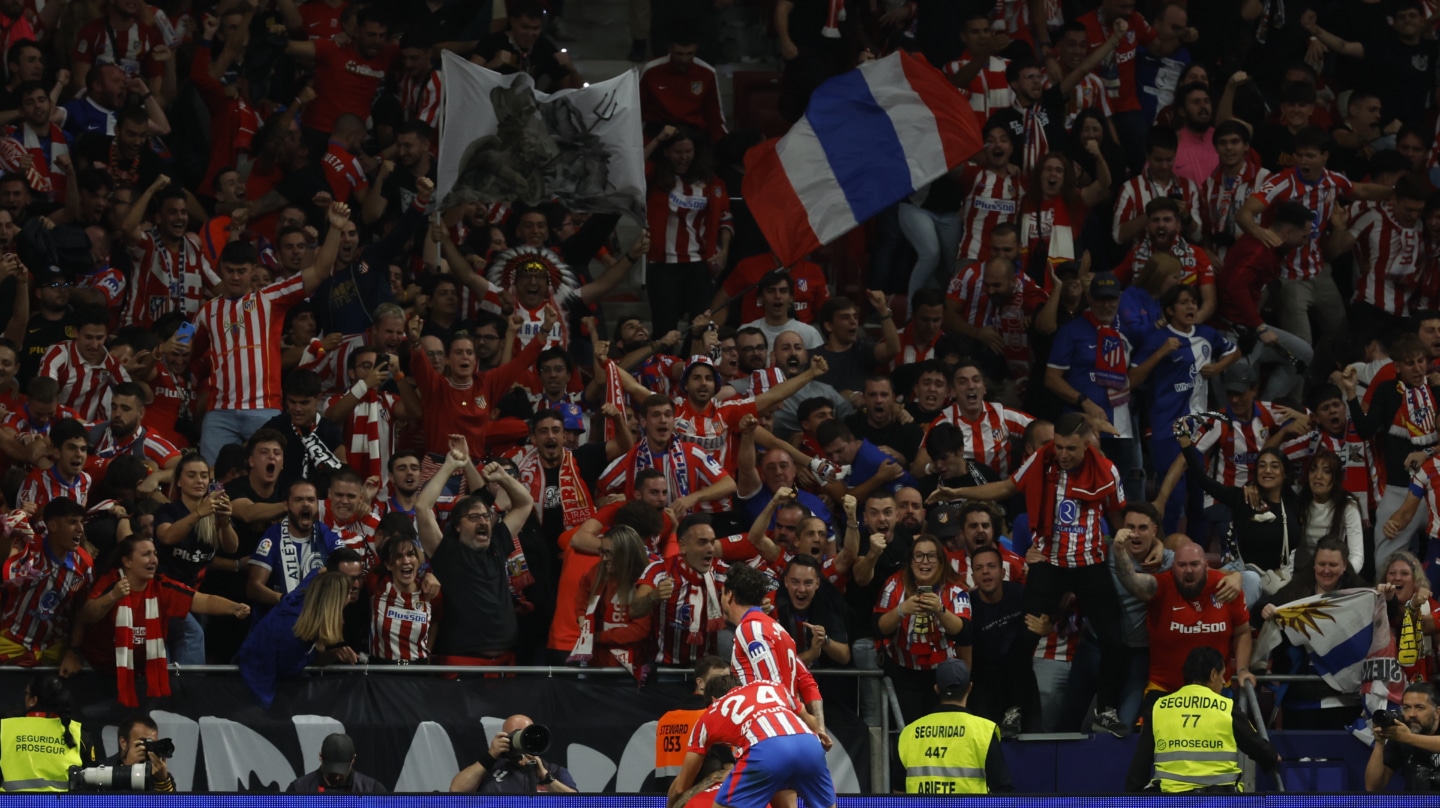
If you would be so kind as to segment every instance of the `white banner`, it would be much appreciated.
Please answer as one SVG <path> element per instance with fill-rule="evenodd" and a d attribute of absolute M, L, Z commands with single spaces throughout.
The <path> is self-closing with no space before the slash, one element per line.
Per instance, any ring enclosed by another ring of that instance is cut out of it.
<path fill-rule="evenodd" d="M 476 65 L 447 51 L 443 55 L 444 106 L 439 148 L 438 191 L 445 207 L 470 201 L 538 204 L 555 199 L 574 212 L 622 212 L 644 221 L 645 174 L 638 80 L 635 70 L 582 89 L 567 89 L 551 94 L 539 92 L 528 74 L 503 75 Z"/>

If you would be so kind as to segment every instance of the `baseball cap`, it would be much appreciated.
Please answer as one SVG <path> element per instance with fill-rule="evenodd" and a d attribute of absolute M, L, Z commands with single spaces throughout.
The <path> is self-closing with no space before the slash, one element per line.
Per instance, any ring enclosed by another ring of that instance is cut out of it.
<path fill-rule="evenodd" d="M 1094 274 L 1091 281 L 1089 291 L 1090 297 L 1096 299 L 1117 298 L 1121 296 L 1122 288 L 1119 280 L 1112 272 L 1102 271 Z"/>
<path fill-rule="evenodd" d="M 70 278 L 59 266 L 51 265 L 32 271 L 34 285 L 37 289 L 55 285 L 62 285 L 70 282 Z"/>
<path fill-rule="evenodd" d="M 971 677 L 969 669 L 964 662 L 958 659 L 948 659 L 940 663 L 936 669 L 936 686 L 941 693 L 963 692 L 970 685 Z"/>
<path fill-rule="evenodd" d="M 1258 386 L 1258 378 L 1253 369 L 1247 361 L 1240 361 L 1226 370 L 1223 374 L 1223 388 L 1225 392 L 1244 393 Z"/>
<path fill-rule="evenodd" d="M 349 736 L 343 733 L 334 733 L 327 736 L 323 741 L 320 754 L 321 758 L 320 770 L 322 774 L 341 775 L 348 773 L 355 756 L 355 748 L 353 742 Z"/>
<path fill-rule="evenodd" d="M 564 402 L 553 409 L 561 415 L 563 422 L 563 428 L 567 431 L 585 431 L 585 425 L 583 413 L 578 404 L 571 402 Z"/>
<path fill-rule="evenodd" d="M 943 502 L 931 507 L 927 513 L 926 522 L 926 532 L 943 541 L 961 534 L 962 521 L 960 515 L 962 504 L 958 502 Z"/>
<path fill-rule="evenodd" d="M 1061 280 L 1072 280 L 1079 277 L 1080 267 L 1079 263 L 1075 261 L 1065 261 L 1056 265 L 1055 276 Z"/>
<path fill-rule="evenodd" d="M 682 386 L 688 381 L 688 377 L 693 370 L 700 366 L 705 366 L 709 368 L 718 380 L 719 375 L 713 359 L 707 355 L 694 355 L 688 362 L 682 375 L 680 382 Z"/>

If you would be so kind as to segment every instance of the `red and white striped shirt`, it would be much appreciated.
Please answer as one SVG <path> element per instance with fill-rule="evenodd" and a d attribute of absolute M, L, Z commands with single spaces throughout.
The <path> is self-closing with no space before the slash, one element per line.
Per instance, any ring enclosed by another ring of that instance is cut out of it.
<path fill-rule="evenodd" d="M 635 497 L 634 482 L 635 473 L 648 467 L 658 467 L 665 475 L 669 492 L 668 503 L 672 503 L 686 492 L 695 493 L 729 476 L 722 466 L 700 446 L 673 437 L 671 447 L 679 442 L 683 465 L 677 464 L 671 456 L 671 449 L 652 454 L 652 463 L 644 464 L 640 452 L 642 445 L 638 445 L 611 463 L 602 474 L 596 487 L 602 494 L 622 493 L 628 498 Z M 716 503 L 700 503 L 698 508 L 707 512 L 719 512 Z"/>
<path fill-rule="evenodd" d="M 1148 171 L 1127 181 L 1122 187 L 1116 204 L 1112 226 L 1112 239 L 1121 244 L 1120 233 L 1121 224 L 1143 216 L 1147 205 L 1154 199 L 1179 194 L 1183 197 L 1179 200 L 1190 212 L 1190 221 L 1180 223 L 1182 234 L 1200 226 L 1201 199 L 1198 187 L 1190 180 L 1174 175 L 1168 183 L 1159 183 L 1152 179 Z"/>
<path fill-rule="evenodd" d="M 94 581 L 94 562 L 82 544 L 61 560 L 54 559 L 43 538 L 35 535 L 0 566 L 0 575 L 4 588 L 4 608 L 0 615 L 4 637 L 27 649 L 34 656 L 0 659 L 0 663 L 27 662 L 34 665 L 41 651 L 69 638 L 70 621 L 76 597 L 84 598 Z"/>
<path fill-rule="evenodd" d="M 433 128 L 437 126 L 438 117 L 442 95 L 442 80 L 441 71 L 431 70 L 425 76 L 417 78 L 405 76 L 400 79 L 397 89 L 405 120 L 418 120 Z"/>
<path fill-rule="evenodd" d="M 937 331 L 934 337 L 925 345 L 918 345 L 913 323 L 908 325 L 900 333 L 901 351 L 890 361 L 889 368 L 892 371 L 903 365 L 912 364 L 934 358 L 935 348 L 943 335 L 944 331 Z"/>
<path fill-rule="evenodd" d="M 739 423 L 745 415 L 758 415 L 753 397 L 734 398 L 718 403 L 712 400 L 702 410 L 696 410 L 686 397 L 676 397 L 674 401 L 675 434 L 681 439 L 698 446 L 707 453 L 728 473 L 734 475 L 738 470 L 736 457 L 738 453 Z"/>
<path fill-rule="evenodd" d="M 555 347 L 568 348 L 568 326 L 570 306 L 570 298 L 549 300 L 532 309 L 517 301 L 514 301 L 511 315 L 518 313 L 524 319 L 518 329 L 514 329 L 514 350 L 518 352 L 540 334 L 544 321 L 545 306 L 553 302 L 562 315 L 545 336 L 544 350 Z M 503 310 L 503 302 L 493 286 L 479 302 L 481 309 L 499 315 Z"/>
<path fill-rule="evenodd" d="M 1034 655 L 1034 659 L 1047 659 L 1065 662 L 1073 662 L 1081 637 L 1081 621 L 1076 600 L 1072 600 L 1070 605 L 1048 635 L 1037 645 Z"/>
<path fill-rule="evenodd" d="M 132 280 L 128 303 L 121 317 L 121 325 L 149 327 L 164 314 L 179 310 L 188 318 L 194 316 L 202 304 L 205 286 L 218 286 L 219 279 L 204 256 L 198 235 L 186 233 L 177 254 L 163 246 L 157 227 L 144 232 L 140 242 L 129 247 L 135 270 Z"/>
<path fill-rule="evenodd" d="M 976 166 L 965 166 L 958 184 L 965 190 L 966 199 L 960 215 L 964 233 L 959 247 L 958 260 L 964 263 L 988 260 L 991 231 L 1000 223 L 1016 224 L 1024 191 L 1022 178 L 996 172 Z"/>
<path fill-rule="evenodd" d="M 953 642 L 947 635 L 938 615 L 916 613 L 902 618 L 896 634 L 880 639 L 888 658 L 899 666 L 908 670 L 932 670 L 945 660 L 958 658 Z M 959 584 L 941 583 L 936 589 L 943 609 L 968 621 L 971 617 L 970 598 Z M 901 570 L 888 579 L 874 609 L 876 615 L 888 613 L 898 608 L 908 596 L 905 591 L 905 572 Z"/>
<path fill-rule="evenodd" d="M 719 235 L 722 230 L 733 230 L 728 191 L 723 181 L 717 178 L 707 181 L 691 183 L 677 177 L 672 188 L 667 191 L 652 187 L 647 196 L 648 222 L 652 242 L 648 257 L 650 261 L 658 263 L 686 263 L 707 261 L 719 250 Z"/>
<path fill-rule="evenodd" d="M 1183 237 L 1178 237 L 1169 251 L 1180 263 L 1182 268 L 1181 283 L 1190 286 L 1213 286 L 1216 279 L 1214 269 L 1209 257 L 1204 251 L 1193 246 Z M 1113 271 L 1122 284 L 1129 287 L 1141 274 L 1145 264 L 1155 251 L 1155 246 L 1147 233 L 1137 241 L 1125 258 Z"/>
<path fill-rule="evenodd" d="M 86 362 L 74 340 L 66 340 L 52 345 L 40 362 L 40 376 L 48 376 L 60 383 L 60 403 L 74 410 L 84 422 L 105 421 L 109 416 L 109 387 L 119 382 L 130 382 L 130 376 L 123 363 L 107 352 L 98 365 Z"/>
<path fill-rule="evenodd" d="M 28 434 L 48 435 L 52 426 L 59 420 L 72 419 L 81 420 L 75 411 L 63 405 L 57 405 L 55 413 L 43 424 L 35 423 L 29 413 L 28 403 L 16 410 L 9 412 L 0 423 L 0 429 L 11 429 L 19 435 Z"/>
<path fill-rule="evenodd" d="M 756 607 L 748 611 L 736 627 L 732 655 L 732 671 L 742 684 L 760 681 L 778 685 L 793 695 L 798 704 L 807 704 L 822 699 L 815 680 L 799 657 L 794 640 L 778 622 Z"/>
<path fill-rule="evenodd" d="M 1034 419 L 1029 414 L 1008 408 L 994 402 L 984 402 L 982 414 L 973 419 L 965 417 L 957 403 L 948 406 L 930 423 L 929 428 L 941 423 L 953 424 L 961 430 L 966 460 L 987 466 L 1003 476 L 1010 473 L 1010 439 L 1023 437 L 1024 430 Z"/>
<path fill-rule="evenodd" d="M 1295 168 L 1289 168 L 1268 178 L 1251 197 L 1261 199 L 1268 209 L 1280 201 L 1295 201 L 1304 205 L 1314 216 L 1309 237 L 1300 247 L 1289 252 L 1282 261 L 1281 280 L 1305 280 L 1319 276 L 1324 260 L 1319 247 L 1319 240 L 1328 228 L 1330 218 L 1339 199 L 1351 197 L 1354 191 L 1353 183 L 1342 174 L 1324 169 L 1320 178 L 1313 182 L 1304 180 Z M 1269 217 L 1268 212 L 1265 221 L 1268 225 Z"/>
<path fill-rule="evenodd" d="M 1203 233 L 1209 236 L 1228 235 L 1232 241 L 1242 234 L 1236 219 L 1238 212 L 1248 198 L 1270 178 L 1271 172 L 1258 164 L 1247 161 L 1243 164 L 1239 174 L 1227 177 L 1224 166 L 1219 166 L 1203 184 L 1201 188 L 1202 205 L 1201 214 Z"/>
<path fill-rule="evenodd" d="M 1381 497 L 1378 474 L 1374 465 L 1369 442 L 1360 436 L 1347 415 L 1345 433 L 1338 437 L 1318 428 L 1283 443 L 1280 449 L 1291 462 L 1299 462 L 1312 456 L 1322 449 L 1332 452 L 1340 458 L 1342 465 L 1342 488 L 1358 498 L 1362 515 L 1368 521 L 1368 513 L 1379 505 Z"/>
<path fill-rule="evenodd" d="M 393 412 L 400 399 L 396 394 L 371 389 L 355 408 L 342 426 L 347 455 L 347 463 L 364 478 L 375 476 L 381 478 L 382 486 L 389 483 L 388 463 L 394 450 L 395 438 Z M 328 396 L 322 403 L 322 412 L 339 401 L 345 393 Z"/>
<path fill-rule="evenodd" d="M 977 329 L 991 328 L 1001 336 L 1008 373 L 1016 382 L 1022 392 L 1029 378 L 1031 361 L 1028 319 L 1043 306 L 1047 296 L 1046 292 L 1025 273 L 1017 274 L 1015 291 L 1003 306 L 996 306 L 984 286 L 984 264 L 976 262 L 952 279 L 946 293 L 947 299 L 956 303 L 963 318 Z"/>
<path fill-rule="evenodd" d="M 132 380 L 121 362 L 107 352 L 99 364 L 91 364 L 83 358 L 74 339 L 52 345 L 41 360 L 39 375 L 56 379 L 60 384 L 59 402 L 75 410 L 82 422 L 94 422 L 108 419 L 111 385 Z"/>
<path fill-rule="evenodd" d="M 1266 440 L 1279 423 L 1273 404 L 1256 400 L 1251 418 L 1242 422 L 1233 415 L 1223 421 L 1210 420 L 1204 424 L 1205 430 L 1195 443 L 1195 448 L 1203 455 L 1208 455 L 1212 448 L 1219 447 L 1208 467 L 1209 476 L 1228 487 L 1242 487 L 1247 484 Z"/>
<path fill-rule="evenodd" d="M 362 555 L 362 563 L 365 573 L 383 566 L 377 554 L 378 549 L 374 545 L 374 536 L 381 519 L 378 508 L 372 504 L 369 510 L 356 516 L 346 523 L 340 524 L 329 500 L 319 502 L 319 520 L 338 536 L 344 546 L 357 551 Z"/>
<path fill-rule="evenodd" d="M 162 469 L 172 460 L 178 458 L 180 452 L 172 443 L 142 425 L 125 442 L 117 441 L 111 428 L 106 428 L 89 455 L 85 469 L 94 477 L 102 477 L 110 460 L 123 455 L 138 456 L 143 460 L 153 464 L 158 469 Z"/>
<path fill-rule="evenodd" d="M 1091 73 L 1085 75 L 1075 86 L 1070 97 L 1067 101 L 1067 115 L 1065 127 L 1067 131 L 1073 130 L 1074 124 L 1080 110 L 1091 108 L 1099 110 L 1106 119 L 1113 114 L 1104 82 L 1096 75 Z M 1055 83 L 1047 70 L 1044 76 L 1043 89 L 1050 89 Z"/>
<path fill-rule="evenodd" d="M 1106 563 L 1106 547 L 1101 526 L 1107 509 L 1117 511 L 1124 507 L 1125 499 L 1120 475 L 1114 464 L 1095 452 L 1090 453 L 1090 461 L 1099 464 L 1093 471 L 1097 479 L 1091 485 L 1108 487 L 1109 491 L 1103 498 L 1085 497 L 1073 473 L 1045 460 L 1046 450 L 1031 455 L 1010 478 L 1023 489 L 1028 489 L 1034 476 L 1043 475 L 1040 495 L 1051 502 L 1041 505 L 1042 518 L 1047 509 L 1053 514 L 1049 531 L 1045 531 L 1043 525 L 1031 527 L 1035 531 L 1034 544 L 1047 562 L 1061 568 L 1074 568 Z M 1103 487 L 1091 492 L 1098 496 Z"/>
<path fill-rule="evenodd" d="M 83 471 L 74 481 L 66 481 L 61 477 L 56 469 L 31 469 L 20 489 L 18 500 L 24 502 L 33 502 L 37 509 L 36 514 L 32 519 L 32 524 L 38 525 L 43 523 L 41 515 L 46 504 L 55 498 L 69 498 L 83 506 L 87 506 L 92 483 L 91 475 Z"/>
<path fill-rule="evenodd" d="M 716 654 L 718 650 L 718 631 L 706 631 L 706 623 L 712 619 L 723 619 L 723 614 L 715 615 L 709 614 L 704 576 L 691 568 L 681 555 L 667 559 L 652 561 L 645 569 L 636 584 L 658 589 L 659 583 L 667 578 L 675 583 L 671 598 L 656 604 L 654 614 L 657 651 L 655 661 L 664 666 L 691 667 L 703 656 Z M 717 602 L 723 587 L 728 566 L 717 558 L 712 565 Z M 698 645 L 689 641 L 697 637 L 702 641 Z"/>
<path fill-rule="evenodd" d="M 1402 317 L 1409 316 L 1409 295 L 1418 284 L 1420 271 L 1425 261 L 1423 253 L 1423 223 L 1417 221 L 1413 227 L 1405 228 L 1395 221 L 1389 204 L 1382 204 L 1373 208 L 1351 223 L 1350 233 L 1355 239 L 1354 251 L 1359 270 L 1353 300 L 1369 303 L 1389 313 Z"/>
<path fill-rule="evenodd" d="M 426 659 L 430 655 L 428 638 L 433 615 L 430 603 L 420 592 L 408 593 L 399 591 L 390 578 L 386 575 L 372 597 L 370 657 L 399 663 Z"/>
<path fill-rule="evenodd" d="M 813 734 L 797 713 L 801 708 L 790 694 L 775 685 L 764 682 L 753 682 L 731 692 L 710 706 L 692 727 L 686 751 L 702 755 L 714 744 L 725 744 L 733 747 L 737 761 L 743 759 L 751 747 L 765 740 L 778 737 Z M 717 805 L 723 800 L 734 798 L 717 793 Z"/>
<path fill-rule="evenodd" d="M 303 275 L 296 275 L 274 282 L 258 291 L 235 298 L 218 297 L 207 302 L 197 313 L 194 355 L 210 373 L 205 381 L 212 409 L 252 409 L 279 408 L 281 401 L 280 349 L 285 312 L 307 296 Z"/>
<path fill-rule="evenodd" d="M 1422 464 L 1418 472 L 1412 475 L 1409 484 L 1409 493 L 1425 501 L 1427 511 L 1427 537 L 1433 538 L 1440 537 L 1440 501 L 1437 501 L 1437 488 L 1440 488 L 1440 457 L 1431 457 Z"/>
<path fill-rule="evenodd" d="M 1012 98 L 1006 75 L 1009 60 L 999 57 L 991 56 L 988 63 L 970 83 L 966 88 L 960 88 L 961 95 L 968 100 L 976 119 L 976 124 L 982 127 L 991 114 L 1010 107 Z M 953 76 L 973 60 L 963 57 L 945 65 L 943 71 L 947 77 Z"/>

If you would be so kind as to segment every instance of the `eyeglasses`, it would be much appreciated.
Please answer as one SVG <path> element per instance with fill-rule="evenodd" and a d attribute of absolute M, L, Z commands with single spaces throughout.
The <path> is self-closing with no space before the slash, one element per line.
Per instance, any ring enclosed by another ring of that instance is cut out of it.
<path fill-rule="evenodd" d="M 912 560 L 919 562 L 937 561 L 939 558 L 938 554 L 934 553 L 917 553 L 912 556 Z"/>

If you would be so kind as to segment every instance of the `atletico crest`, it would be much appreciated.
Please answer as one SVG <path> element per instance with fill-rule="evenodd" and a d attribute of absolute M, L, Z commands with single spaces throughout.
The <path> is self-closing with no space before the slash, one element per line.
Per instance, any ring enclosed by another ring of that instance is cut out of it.
<path fill-rule="evenodd" d="M 479 408 L 483 409 L 487 407 L 487 400 L 485 395 L 481 395 L 474 398 L 475 405 Z"/>
<path fill-rule="evenodd" d="M 804 292 L 808 291 L 808 279 L 803 278 L 794 279 L 798 290 L 799 291 Z"/>
<path fill-rule="evenodd" d="M 698 96 L 702 94 L 704 87 L 703 82 L 699 81 L 692 81 L 690 84 L 690 88 L 693 94 Z"/>

